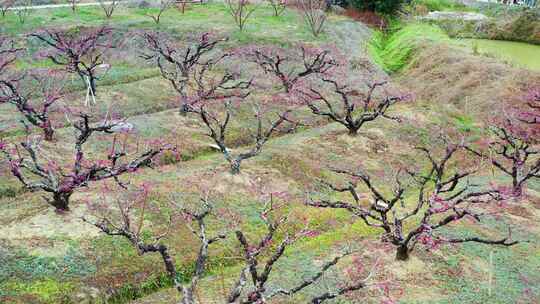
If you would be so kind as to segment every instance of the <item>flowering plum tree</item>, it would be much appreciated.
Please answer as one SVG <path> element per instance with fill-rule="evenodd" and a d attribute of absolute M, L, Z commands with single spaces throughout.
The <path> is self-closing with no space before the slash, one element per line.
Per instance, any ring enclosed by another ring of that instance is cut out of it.
<path fill-rule="evenodd" d="M 396 260 L 407 260 L 410 254 L 418 243 L 433 248 L 445 243 L 452 243 L 475 242 L 494 245 L 512 246 L 519 242 L 510 240 L 510 236 L 495 240 L 476 237 L 450 238 L 436 232 L 440 229 L 466 218 L 479 222 L 482 217 L 487 215 L 486 208 L 495 203 L 500 202 L 509 195 L 504 188 L 482 187 L 472 184 L 468 180 L 475 171 L 456 171 L 451 169 L 452 163 L 458 152 L 464 150 L 461 145 L 447 144 L 445 151 L 442 156 L 438 156 L 432 151 L 426 148 L 417 149 L 429 162 L 429 168 L 416 173 L 407 169 L 405 175 L 410 177 L 407 185 L 402 169 L 397 172 L 391 195 L 385 189 L 374 184 L 370 176 L 360 170 L 353 172 L 347 170 L 335 169 L 335 172 L 352 177 L 351 181 L 343 187 L 324 182 L 329 187 L 335 191 L 350 194 L 352 201 L 335 201 L 323 199 L 311 199 L 306 203 L 312 206 L 324 208 L 346 209 L 369 226 L 379 228 L 384 231 L 383 240 L 393 244 L 396 248 Z M 367 200 L 357 191 L 359 181 L 363 185 L 363 189 L 367 190 L 372 199 Z M 412 208 L 407 206 L 407 198 L 416 195 Z"/>
<path fill-rule="evenodd" d="M 231 287 L 225 303 L 266 303 L 269 299 L 280 296 L 292 296 L 315 284 L 334 266 L 349 253 L 339 255 L 323 265 L 316 273 L 300 282 L 292 288 L 270 288 L 268 283 L 277 262 L 285 257 L 284 252 L 298 239 L 313 234 L 308 230 L 300 230 L 292 236 L 287 234 L 283 237 L 278 237 L 282 225 L 287 221 L 287 217 L 278 215 L 275 207 L 269 201 L 260 213 L 260 217 L 268 229 L 259 241 L 251 242 L 239 226 L 236 219 L 232 225 L 224 222 L 229 220 L 223 217 L 226 211 L 216 209 L 210 200 L 208 192 L 202 195 L 196 211 L 186 207 L 186 202 L 174 200 L 169 208 L 155 208 L 158 215 L 161 211 L 166 223 L 159 230 L 163 232 L 144 230 L 145 216 L 151 208 L 148 202 L 149 186 L 144 186 L 127 200 L 119 200 L 114 211 L 107 202 L 96 208 L 97 222 L 86 218 L 84 220 L 96 226 L 105 234 L 124 237 L 134 246 L 141 255 L 149 253 L 159 253 L 168 275 L 174 283 L 175 287 L 182 296 L 181 304 L 193 304 L 198 303 L 194 296 L 198 284 L 206 270 L 210 245 L 216 246 L 227 237 L 232 228 L 240 245 L 244 267 L 240 272 L 239 278 Z M 182 283 L 178 275 L 180 271 L 177 267 L 169 247 L 162 241 L 166 236 L 170 236 L 173 225 L 178 222 L 188 227 L 199 242 L 193 275 L 188 283 Z M 365 288 L 370 275 L 365 278 L 358 278 L 352 284 L 339 287 L 333 292 L 325 292 L 313 298 L 310 303 L 318 304 L 356 290 Z M 212 231 L 217 229 L 209 226 L 209 222 L 212 217 L 219 221 L 213 224 L 227 227 L 224 233 Z M 262 260 L 267 256 L 266 262 Z M 163 213 L 164 209 L 170 210 Z"/>
<path fill-rule="evenodd" d="M 52 123 L 49 116 L 50 107 L 62 96 L 61 89 L 55 85 L 51 85 L 50 78 L 56 74 L 52 71 L 41 71 L 37 70 L 27 74 L 21 74 L 8 70 L 10 65 L 17 59 L 17 55 L 23 50 L 15 47 L 13 42 L 5 38 L 0 38 L 0 104 L 13 104 L 26 120 L 21 121 L 26 125 L 26 121 L 42 130 L 46 140 L 52 140 L 54 131 Z M 43 99 L 39 106 L 35 105 L 30 100 Z M 28 89 L 28 87 L 33 87 L 33 89 Z"/>
<path fill-rule="evenodd" d="M 219 73 L 222 62 L 233 57 L 232 53 L 216 54 L 212 56 L 206 55 L 223 39 L 213 39 L 207 34 L 203 34 L 196 44 L 183 50 L 179 50 L 166 43 L 161 43 L 152 35 L 146 36 L 153 54 L 144 57 L 146 58 L 156 60 L 163 76 L 170 81 L 182 99 L 181 112 L 197 114 L 209 131 L 209 135 L 230 165 L 232 175 L 240 172 L 241 162 L 257 155 L 261 152 L 264 145 L 273 134 L 279 131 L 284 124 L 293 123 L 288 117 L 292 110 L 291 106 L 283 110 L 274 110 L 270 106 L 275 106 L 277 102 L 284 102 L 291 99 L 277 97 L 270 101 L 257 101 L 248 100 L 253 81 L 241 80 L 239 73 L 234 73 L 226 69 Z M 233 154 L 227 143 L 227 132 L 234 116 L 238 115 L 238 109 L 243 105 L 247 107 L 248 103 L 253 110 L 255 119 L 255 129 L 252 135 L 255 142 L 248 152 Z M 275 115 L 274 119 L 269 118 Z"/>
<path fill-rule="evenodd" d="M 540 89 L 531 89 L 525 100 L 525 107 L 519 107 L 502 118 L 497 118 L 490 122 L 490 128 L 492 139 L 487 140 L 487 148 L 481 147 L 486 145 L 469 145 L 467 148 L 471 153 L 489 161 L 498 170 L 512 179 L 512 188 L 515 196 L 520 196 L 528 180 L 536 178 L 540 178 L 540 150 L 537 146 L 540 142 Z"/>
<path fill-rule="evenodd" d="M 84 151 L 84 145 L 91 136 L 97 133 L 109 134 L 121 131 L 122 124 L 118 122 L 106 121 L 96 126 L 90 126 L 90 116 L 81 113 L 80 120 L 73 125 L 77 131 L 73 164 L 64 166 L 44 156 L 38 142 L 27 136 L 25 141 L 20 143 L 21 150 L 18 145 L 13 146 L 2 142 L 0 146 L 1 151 L 8 161 L 11 172 L 26 188 L 32 191 L 43 191 L 51 194 L 53 199 L 45 198 L 47 202 L 60 212 L 69 210 L 70 197 L 77 189 L 88 186 L 89 183 L 112 178 L 120 184 L 119 176 L 134 172 L 142 167 L 151 166 L 153 158 L 165 148 L 152 148 L 127 162 L 120 161 L 128 154 L 125 149 L 117 150 L 115 141 L 107 159 L 93 161 L 86 158 Z"/>
<path fill-rule="evenodd" d="M 14 105 L 17 109 L 26 119 L 21 121 L 28 129 L 27 122 L 42 130 L 45 140 L 49 141 L 53 140 L 54 128 L 49 114 L 52 106 L 56 102 L 63 97 L 62 89 L 51 83 L 50 78 L 55 77 L 55 71 L 48 71 L 41 73 L 34 71 L 29 77 L 19 76 L 15 76 L 11 79 L 0 79 L 0 104 L 7 103 Z M 30 90 L 25 87 L 38 87 L 40 90 Z M 33 104 L 35 100 L 42 99 L 39 105 Z"/>
<path fill-rule="evenodd" d="M 188 85 L 193 71 L 198 64 L 205 61 L 209 61 L 216 45 L 226 40 L 214 38 L 208 33 L 204 34 L 193 44 L 184 46 L 173 43 L 163 35 L 156 33 L 145 32 L 143 35 L 150 53 L 141 55 L 144 59 L 154 61 L 159 67 L 162 77 L 170 82 L 173 87 L 180 96 L 181 102 L 180 112 L 185 114 L 189 106 L 187 103 Z M 229 56 L 225 54 L 222 56 Z"/>
<path fill-rule="evenodd" d="M 64 67 L 67 72 L 74 73 L 80 76 L 83 81 L 88 87 L 92 95 L 96 95 L 96 81 L 99 79 L 97 73 L 100 67 L 104 66 L 104 55 L 113 47 L 112 30 L 107 27 L 85 29 L 80 27 L 76 30 L 65 31 L 57 30 L 43 30 L 29 35 L 34 37 L 48 45 L 51 48 L 40 54 L 56 64 Z"/>
<path fill-rule="evenodd" d="M 280 81 L 286 93 L 290 93 L 295 86 L 299 85 L 310 76 L 317 75 L 325 75 L 329 76 L 339 64 L 337 60 L 332 57 L 329 50 L 324 50 L 316 48 L 304 46 L 300 46 L 292 52 L 281 48 L 260 48 L 256 47 L 248 48 L 244 51 L 248 60 L 257 64 L 265 74 L 269 74 Z"/>
<path fill-rule="evenodd" d="M 326 263 L 314 274 L 304 279 L 293 287 L 279 287 L 271 290 L 268 285 L 271 273 L 278 261 L 283 258 L 286 249 L 295 243 L 299 238 L 316 235 L 316 233 L 305 228 L 292 235 L 288 233 L 278 241 L 277 233 L 288 220 L 288 216 L 279 215 L 280 206 L 276 208 L 272 192 L 260 216 L 266 227 L 266 233 L 256 241 L 249 241 L 244 232 L 237 229 L 234 234 L 241 246 L 245 266 L 228 297 L 228 303 L 265 303 L 272 298 L 279 296 L 292 296 L 315 284 L 334 266 L 344 257 L 349 255 L 349 252 L 342 253 Z M 367 287 L 368 274 L 367 278 L 357 279 L 353 283 L 340 286 L 337 290 L 324 292 L 312 298 L 308 303 L 319 304 L 356 290 L 362 289 Z M 245 292 L 247 282 L 252 286 Z M 263 262 L 264 255 L 270 257 Z"/>
<path fill-rule="evenodd" d="M 357 90 L 350 88 L 348 85 L 342 84 L 340 80 L 328 78 L 323 75 L 320 79 L 321 86 L 313 86 L 301 93 L 302 98 L 311 110 L 313 114 L 326 117 L 346 127 L 349 131 L 350 135 L 355 136 L 364 124 L 375 120 L 381 117 L 400 122 L 399 118 L 388 115 L 387 112 L 394 104 L 410 99 L 408 95 L 393 96 L 386 93 L 382 97 L 378 98 L 374 95 L 378 89 L 385 86 L 387 82 L 378 82 L 368 85 L 367 94 L 360 94 Z M 327 94 L 319 87 L 331 86 L 329 90 L 332 94 Z M 334 98 L 336 95 L 340 102 L 336 105 Z"/>
<path fill-rule="evenodd" d="M 210 236 L 206 222 L 212 214 L 213 207 L 210 203 L 207 195 L 201 198 L 201 205 L 196 212 L 184 207 L 181 202 L 172 202 L 173 212 L 169 214 L 165 218 L 166 225 L 163 233 L 157 234 L 149 238 L 143 238 L 142 234 L 146 211 L 150 209 L 148 205 L 148 197 L 151 189 L 146 184 L 141 189 L 135 192 L 126 200 L 118 200 L 116 213 L 120 213 L 116 217 L 110 209 L 103 206 L 98 206 L 97 211 L 98 221 L 93 222 L 85 218 L 84 220 L 91 223 L 100 229 L 104 234 L 115 236 L 121 236 L 127 239 L 141 255 L 159 252 L 168 275 L 173 282 L 176 289 L 183 295 L 182 304 L 192 304 L 196 303 L 194 295 L 198 283 L 205 271 L 210 246 L 225 238 L 225 234 L 220 233 Z M 169 247 L 161 241 L 171 232 L 171 228 L 179 218 L 187 225 L 200 242 L 194 272 L 189 283 L 185 284 L 180 280 L 179 272 Z"/>
<path fill-rule="evenodd" d="M 487 143 L 487 149 L 480 149 L 471 145 L 467 147 L 470 152 L 490 162 L 503 173 L 511 177 L 512 181 L 512 188 L 514 196 L 520 196 L 528 180 L 535 178 L 540 178 L 540 152 L 533 143 L 533 139 L 529 137 L 528 132 L 517 126 L 517 123 L 511 120 L 507 120 L 504 124 L 495 125 L 490 128 L 494 138 Z"/>

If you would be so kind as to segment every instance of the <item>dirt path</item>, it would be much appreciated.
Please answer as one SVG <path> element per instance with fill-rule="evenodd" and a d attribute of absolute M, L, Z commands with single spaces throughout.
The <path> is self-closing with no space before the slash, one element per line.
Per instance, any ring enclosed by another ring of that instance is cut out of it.
<path fill-rule="evenodd" d="M 41 9 L 58 8 L 71 7 L 71 4 L 49 4 L 51 5 L 47 5 L 27 6 L 21 6 L 9 8 L 8 10 L 13 10 L 34 9 Z M 92 6 L 97 6 L 101 4 L 102 3 L 97 2 L 92 2 L 90 3 L 79 3 L 75 6 L 79 7 Z M 112 1 L 107 1 L 103 2 L 103 4 L 107 5 L 112 4 Z"/>

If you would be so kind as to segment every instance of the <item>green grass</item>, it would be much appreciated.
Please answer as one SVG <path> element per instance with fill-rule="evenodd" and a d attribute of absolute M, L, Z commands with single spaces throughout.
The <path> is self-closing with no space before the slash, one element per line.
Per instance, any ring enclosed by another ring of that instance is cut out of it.
<path fill-rule="evenodd" d="M 496 248 L 474 244 L 464 244 L 455 259 L 462 262 L 474 260 L 481 261 L 489 269 L 480 268 L 473 266 L 471 270 L 481 279 L 474 279 L 470 277 L 456 276 L 458 277 L 441 275 L 440 280 L 446 281 L 442 289 L 451 294 L 444 299 L 436 303 L 494 303 L 498 304 L 523 302 L 524 303 L 533 303 L 540 295 L 540 287 L 530 283 L 540 280 L 538 272 L 534 270 L 540 268 L 540 257 L 539 253 L 529 255 L 525 252 L 533 248 L 529 244 L 521 245 L 521 249 Z M 489 276 L 493 277 L 490 284 Z"/>
<path fill-rule="evenodd" d="M 300 17 L 292 10 L 286 11 L 282 16 L 274 17 L 269 7 L 264 5 L 258 7 L 243 32 L 239 31 L 228 11 L 226 6 L 222 4 L 207 4 L 203 5 L 193 5 L 183 15 L 178 9 L 170 9 L 163 14 L 160 24 L 156 24 L 144 14 L 155 9 L 143 9 L 120 6 L 111 19 L 107 20 L 99 6 L 93 7 L 80 7 L 75 14 L 69 8 L 43 9 L 33 11 L 24 24 L 20 23 L 15 14 L 8 14 L 3 21 L 0 33 L 11 35 L 19 35 L 48 27 L 53 28 L 67 28 L 77 26 L 93 26 L 110 25 L 118 29 L 131 30 L 157 30 L 179 35 L 195 31 L 210 31 L 230 35 L 233 44 L 244 43 L 274 43 L 284 45 L 302 41 L 324 41 L 327 37 L 323 35 L 315 39 Z"/>
<path fill-rule="evenodd" d="M 8 282 L 1 286 L 0 286 L 10 290 L 14 295 L 21 294 L 26 294 L 38 299 L 42 303 L 69 303 L 69 295 L 75 288 L 74 284 L 70 282 L 62 282 L 49 278 L 41 280 L 28 282 Z M 4 295 L 9 297 L 9 294 Z M 2 295 L 0 290 L 0 297 Z"/>
<path fill-rule="evenodd" d="M 380 32 L 375 32 L 371 42 L 368 46 L 371 55 L 375 62 L 381 66 L 386 72 L 393 73 L 400 71 L 410 62 L 411 56 L 416 49 L 425 43 L 434 42 L 443 42 L 449 40 L 448 36 L 438 27 L 426 24 L 417 23 L 409 24 L 398 30 L 387 35 Z"/>
<path fill-rule="evenodd" d="M 35 297 L 44 303 L 58 303 L 63 302 L 76 286 L 74 282 L 78 279 L 89 276 L 96 272 L 95 266 L 78 250 L 73 247 L 69 247 L 67 251 L 63 256 L 57 257 L 52 257 L 32 255 L 22 249 L 12 248 L 8 250 L 0 252 L 0 298 L 25 294 Z"/>

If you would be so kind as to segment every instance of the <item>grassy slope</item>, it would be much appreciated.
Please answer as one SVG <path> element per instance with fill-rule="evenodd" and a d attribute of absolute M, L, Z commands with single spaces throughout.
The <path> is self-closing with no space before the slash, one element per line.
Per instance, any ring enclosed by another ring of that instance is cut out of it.
<path fill-rule="evenodd" d="M 244 33 L 236 31 L 236 26 L 223 4 L 213 4 L 204 6 L 195 5 L 191 7 L 183 14 L 178 10 L 172 8 L 163 14 L 160 24 L 156 25 L 150 17 L 144 16 L 148 12 L 156 11 L 152 8 L 142 9 L 120 6 L 111 19 L 107 21 L 100 7 L 81 7 L 75 15 L 69 8 L 63 8 L 50 10 L 46 9 L 34 11 L 22 25 L 14 14 L 8 14 L 2 25 L 1 33 L 9 35 L 17 35 L 38 30 L 44 27 L 61 28 L 76 26 L 97 26 L 105 24 L 114 25 L 115 28 L 134 29 L 139 30 L 143 29 L 167 31 L 175 33 L 198 32 L 209 31 L 221 33 L 233 33 L 232 37 L 233 41 L 254 42 L 260 42 L 265 41 L 285 44 L 292 41 L 309 41 L 313 40 L 307 28 L 297 20 L 298 16 L 292 12 L 287 12 L 279 17 L 274 17 L 269 9 L 256 10 Z"/>
<path fill-rule="evenodd" d="M 371 125 L 359 138 L 350 138 L 339 126 L 328 124 L 273 139 L 260 157 L 246 162 L 243 175 L 236 179 L 219 172 L 213 180 L 220 194 L 229 194 L 231 198 L 218 202 L 238 210 L 246 221 L 256 222 L 252 211 L 256 206 L 255 200 L 244 188 L 262 174 L 276 190 L 287 190 L 296 195 L 291 204 L 296 213 L 308 213 L 313 219 L 313 225 L 324 233 L 319 236 L 302 242 L 288 253 L 291 259 L 280 265 L 273 282 L 298 279 L 301 275 L 314 269 L 313 264 L 332 254 L 332 248 L 349 244 L 362 248 L 362 258 L 369 265 L 377 255 L 383 256 L 385 268 L 379 272 L 387 278 L 395 279 L 404 291 L 403 303 L 507 303 L 522 296 L 527 288 L 532 289 L 532 299 L 538 298 L 540 278 L 533 268 L 540 263 L 538 240 L 510 249 L 493 249 L 493 263 L 489 259 L 489 248 L 474 246 L 447 248 L 432 255 L 419 250 L 408 265 L 396 264 L 380 245 L 376 233 L 359 223 L 353 223 L 347 214 L 308 209 L 301 205 L 304 191 L 315 183 L 315 178 L 329 174 L 325 168 L 336 161 L 356 165 L 359 161 L 372 172 L 378 172 L 394 158 L 412 162 L 409 142 L 423 133 L 407 123 L 400 125 L 385 120 Z M 97 287 L 103 292 L 121 289 L 126 298 L 136 291 L 125 287 L 128 282 L 140 289 L 152 290 L 164 283 L 153 268 L 158 261 L 156 256 L 140 257 L 122 240 L 99 236 L 93 228 L 80 222 L 78 218 L 85 210 L 84 202 L 97 199 L 100 190 L 96 187 L 76 195 L 73 214 L 57 216 L 41 202 L 39 195 L 25 193 L 13 198 L 2 198 L 0 239 L 11 252 L 0 250 L 0 275 L 0 295 L 9 303 L 58 303 L 64 300 L 79 301 L 75 295 L 81 291 L 91 293 L 89 286 Z M 226 171 L 220 154 L 208 153 L 194 155 L 194 159 L 154 170 L 144 170 L 133 182 L 148 180 L 156 183 L 157 193 L 169 193 L 171 188 L 184 190 L 188 181 L 208 170 Z M 142 115 L 131 118 L 141 129 L 142 136 L 171 136 L 179 139 L 188 151 L 204 151 L 208 142 L 192 119 L 179 117 L 170 111 Z M 398 110 L 407 118 L 424 127 L 433 124 L 460 124 L 463 114 L 475 118 L 480 111 L 465 112 L 457 97 L 448 103 L 433 102 L 437 96 L 421 96 L 418 102 L 402 105 Z M 160 80 L 150 79 L 139 83 L 111 86 L 110 91 L 120 94 L 119 107 L 131 115 L 139 112 L 132 105 L 150 99 L 156 102 L 154 106 L 166 108 L 168 96 L 164 89 L 157 98 L 146 95 L 148 90 L 134 90 L 140 85 L 155 86 Z M 203 282 L 207 303 L 213 303 L 222 290 L 221 285 L 235 275 L 236 267 L 218 267 L 223 263 L 224 252 L 213 252 L 216 257 L 207 280 Z M 540 216 L 537 203 L 518 208 L 503 220 L 518 224 L 515 235 L 529 238 L 539 234 L 538 220 Z M 192 262 L 193 240 L 183 229 L 170 238 L 179 263 L 189 266 Z M 268 41 L 259 33 L 268 27 L 249 29 L 248 34 L 232 33 L 238 44 L 242 37 L 259 37 L 260 41 Z M 170 293 L 158 293 L 140 303 L 168 303 Z M 477 233 L 490 234 L 496 231 L 504 232 L 499 222 L 491 221 Z M 379 303 L 379 291 L 366 294 L 367 303 Z M 490 270 L 494 277 L 491 297 L 486 283 Z M 411 69 L 411 77 L 422 75 L 418 71 L 422 66 L 417 63 Z M 458 226 L 459 233 L 470 233 L 474 227 Z M 280 30 L 280 36 L 274 40 L 287 41 L 288 32 Z M 283 299 L 282 303 L 298 303 L 301 299 Z M 179 126 L 177 135 L 169 133 L 172 126 Z M 487 100 L 478 98 L 474 101 L 484 105 Z M 107 94 L 104 100 L 113 100 L 117 97 Z M 67 136 L 70 130 L 61 130 L 61 136 Z M 224 16 L 217 14 L 206 14 L 210 18 Z M 172 20 L 167 30 L 176 29 Z M 155 198 L 157 202 L 167 198 L 162 195 Z M 404 77 L 403 82 L 416 88 Z M 91 146 L 96 150 L 101 146 L 97 144 Z M 326 284 L 333 286 L 331 277 Z M 234 244 L 227 243 L 231 251 Z"/>
<path fill-rule="evenodd" d="M 373 37 L 369 46 L 370 54 L 376 63 L 380 65 L 386 72 L 391 73 L 397 72 L 403 69 L 410 62 L 412 54 L 423 46 L 421 45 L 437 42 L 437 43 L 449 40 L 448 36 L 439 28 L 425 24 L 420 23 L 403 26 L 404 27 L 386 36 L 381 32 L 376 32 Z"/>
<path fill-rule="evenodd" d="M 4 174 L 1 181 L 3 193 L 14 198 L 4 200 L 7 206 L 2 215 L 2 243 L 9 251 L 2 251 L 0 257 L 3 261 L 0 294 L 5 301 L 27 303 L 37 302 L 54 303 L 67 300 L 73 301 L 74 291 L 84 291 L 83 285 L 96 286 L 108 292 L 123 288 L 129 297 L 132 291 L 125 287 L 127 282 L 136 283 L 136 288 L 152 289 L 152 284 L 159 284 L 159 279 L 152 279 L 153 258 L 146 258 L 140 264 L 130 265 L 135 253 L 126 244 L 119 241 L 97 236 L 96 231 L 77 218 L 84 212 L 84 205 L 74 209 L 73 214 L 63 218 L 50 213 L 38 195 L 26 193 L 19 195 L 19 187 L 8 174 Z M 197 120 L 180 118 L 174 111 L 158 112 L 171 107 L 172 92 L 164 81 L 150 72 L 146 79 L 133 82 L 133 74 L 140 73 L 140 62 L 113 61 L 113 70 L 101 83 L 102 92 L 95 110 L 104 114 L 111 106 L 124 116 L 133 116 L 129 119 L 139 128 L 141 138 L 167 137 L 172 142 L 179 142 L 183 155 L 192 158 L 191 154 L 200 155 L 208 150 L 209 141 L 203 136 Z M 218 31 L 222 34 L 231 36 L 230 46 L 237 46 L 249 42 L 285 45 L 302 41 L 317 43 L 346 36 L 345 30 L 353 29 L 357 41 L 370 33 L 361 26 L 335 18 L 331 19 L 330 33 L 337 35 L 314 40 L 298 20 L 298 16 L 290 11 L 280 18 L 271 17 L 268 9 L 259 9 L 257 17 L 244 33 L 238 33 L 220 4 L 204 7 L 197 7 L 185 16 L 173 11 L 166 17 L 159 29 L 174 34 L 190 31 L 196 25 Z M 62 10 L 40 11 L 34 15 L 22 26 L 9 19 L 5 31 L 12 34 L 36 30 L 43 24 L 67 27 L 75 25 L 96 25 L 104 20 L 93 20 L 98 10 L 84 8 L 76 16 L 63 14 Z M 126 31 L 130 28 L 153 27 L 138 10 L 125 10 L 114 23 L 115 28 Z M 222 162 L 219 155 L 211 154 L 194 161 L 189 174 L 199 171 L 201 164 L 208 168 Z M 2 128 L 9 129 L 18 119 L 12 108 L 4 106 L 1 110 Z M 173 180 L 179 175 L 174 170 L 171 174 L 142 175 L 155 182 Z M 73 106 L 81 102 L 85 94 L 77 90 L 75 78 L 74 92 L 64 101 Z M 69 145 L 46 147 L 55 151 L 50 157 L 65 160 L 63 149 L 69 150 Z M 92 153 L 102 153 L 107 143 L 97 141 L 88 145 Z M 71 141 L 71 129 L 58 129 L 59 141 Z M 76 198 L 79 203 L 96 198 L 94 188 Z M 31 58 L 25 58 L 16 65 L 20 69 L 37 66 Z M 248 121 L 235 125 L 232 140 L 239 136 L 242 129 L 250 125 Z M 118 253 L 113 245 L 123 248 Z M 103 266 L 95 261 L 105 261 Z M 140 282 L 150 282 L 141 286 Z M 115 57 L 126 58 L 120 54 Z M 177 133 L 170 133 L 173 128 Z"/>

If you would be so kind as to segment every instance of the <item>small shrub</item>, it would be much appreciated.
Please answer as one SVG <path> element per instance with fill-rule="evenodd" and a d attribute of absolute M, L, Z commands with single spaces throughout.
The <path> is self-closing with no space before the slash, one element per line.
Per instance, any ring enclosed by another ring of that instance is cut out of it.
<path fill-rule="evenodd" d="M 183 160 L 180 154 L 175 151 L 168 150 L 161 154 L 159 163 L 162 165 L 168 165 L 175 164 Z"/>

